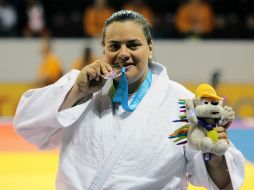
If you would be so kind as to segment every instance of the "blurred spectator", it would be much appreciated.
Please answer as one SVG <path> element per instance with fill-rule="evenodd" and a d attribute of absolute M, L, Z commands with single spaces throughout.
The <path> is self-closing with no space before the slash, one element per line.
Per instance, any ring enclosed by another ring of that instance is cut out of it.
<path fill-rule="evenodd" d="M 102 33 L 100 33 L 103 27 L 105 20 L 109 17 L 110 17 L 114 10 L 114 9 L 107 5 L 107 0 L 94 0 L 94 2 L 91 6 L 87 7 L 84 11 L 83 20 L 83 26 L 85 35 L 87 35 L 91 37 L 97 37 Z"/>
<path fill-rule="evenodd" d="M 213 86 L 216 91 L 220 83 L 221 79 L 221 71 L 220 70 L 216 70 L 212 73 L 211 78 L 211 83 L 210 81 L 212 88 Z"/>
<path fill-rule="evenodd" d="M 93 53 L 91 48 L 89 47 L 85 47 L 82 54 L 82 57 L 81 57 L 74 61 L 75 62 L 71 65 L 71 69 L 75 69 L 80 70 L 87 65 L 91 63 L 96 60 L 96 56 Z"/>
<path fill-rule="evenodd" d="M 214 15 L 213 10 L 211 6 L 207 1 L 201 0 L 187 0 L 186 2 L 180 5 L 177 11 L 176 16 L 176 27 L 180 33 L 184 34 L 185 35 L 193 35 L 201 37 L 203 35 L 209 34 L 209 33 L 213 31 L 214 27 Z"/>
<path fill-rule="evenodd" d="M 17 15 L 15 9 L 9 4 L 4 0 L 0 0 L 0 36 L 11 36 L 15 34 L 15 27 L 17 23 Z"/>
<path fill-rule="evenodd" d="M 41 3 L 37 0 L 26 0 L 27 6 L 26 5 L 27 22 L 24 31 L 24 35 L 27 37 L 38 37 L 48 35 L 48 32 L 46 27 L 45 14 L 44 9 Z"/>
<path fill-rule="evenodd" d="M 100 29 L 104 23 L 105 17 L 109 16 L 114 9 L 106 4 L 108 2 L 117 9 L 123 8 L 133 10 L 139 12 L 145 16 L 152 26 L 155 38 L 180 38 L 188 36 L 193 36 L 218 39 L 254 39 L 253 18 L 254 0 L 225 0 L 221 1 L 197 0 L 176 0 L 172 1 L 160 0 L 156 1 L 146 0 L 126 0 L 122 1 L 112 0 L 91 0 L 87 1 L 75 0 L 73 1 L 65 0 L 0 0 L 0 36 L 20 36 L 22 35 L 34 37 L 52 34 L 56 37 L 83 37 L 85 35 L 89 37 L 96 37 L 100 35 Z"/>
<path fill-rule="evenodd" d="M 51 45 L 49 39 L 43 39 L 40 49 L 40 52 L 42 56 L 42 62 L 39 68 L 37 79 L 37 86 L 45 86 L 51 84 L 55 82 L 62 76 L 63 72 L 63 70 L 60 62 L 58 58 L 53 54 Z"/>
<path fill-rule="evenodd" d="M 226 24 L 227 24 L 225 16 L 221 14 L 218 14 L 216 17 L 214 23 L 215 21 L 215 28 L 219 30 L 222 30 L 226 28 Z"/>
<path fill-rule="evenodd" d="M 229 38 L 237 38 L 237 36 L 240 36 L 241 32 L 241 31 L 243 28 L 243 26 L 241 22 L 238 14 L 237 14 L 233 11 L 231 12 L 229 12 L 226 16 L 226 36 Z"/>
<path fill-rule="evenodd" d="M 133 11 L 141 13 L 149 22 L 152 27 L 154 23 L 153 16 L 154 15 L 152 9 L 146 4 L 145 3 L 143 0 L 132 0 L 128 1 L 123 5 L 123 9 L 129 10 L 133 10 Z"/>
<path fill-rule="evenodd" d="M 254 14 L 249 14 L 246 16 L 245 22 L 246 32 L 246 36 L 248 37 L 252 37 L 253 39 L 254 35 Z"/>

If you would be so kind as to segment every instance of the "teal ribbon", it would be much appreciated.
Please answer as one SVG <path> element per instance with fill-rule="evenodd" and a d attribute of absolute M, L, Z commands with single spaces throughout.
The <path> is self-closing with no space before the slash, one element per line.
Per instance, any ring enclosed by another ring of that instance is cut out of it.
<path fill-rule="evenodd" d="M 137 107 L 147 92 L 151 85 L 152 79 L 152 74 L 149 68 L 148 72 L 147 77 L 139 88 L 133 99 L 130 104 L 129 106 L 128 103 L 128 80 L 126 76 L 126 69 L 127 68 L 123 67 L 121 73 L 122 71 L 121 79 L 120 77 L 119 83 L 113 98 L 113 102 L 116 103 L 121 103 L 124 110 L 131 112 L 133 112 Z"/>

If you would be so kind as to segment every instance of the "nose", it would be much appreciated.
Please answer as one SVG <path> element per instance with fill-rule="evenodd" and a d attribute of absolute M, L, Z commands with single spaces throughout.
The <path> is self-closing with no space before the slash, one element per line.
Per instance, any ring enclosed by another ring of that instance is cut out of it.
<path fill-rule="evenodd" d="M 119 51 L 119 54 L 118 55 L 120 60 L 123 61 L 127 61 L 129 59 L 130 55 L 129 49 L 124 45 L 122 45 Z"/>

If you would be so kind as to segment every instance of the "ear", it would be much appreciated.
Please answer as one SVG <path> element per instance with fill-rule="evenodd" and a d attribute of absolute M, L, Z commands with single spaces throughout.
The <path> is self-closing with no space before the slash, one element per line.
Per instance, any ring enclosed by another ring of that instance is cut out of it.
<path fill-rule="evenodd" d="M 149 53 L 149 59 L 152 60 L 153 56 L 153 41 L 151 41 L 149 45 L 148 43 L 149 49 L 150 52 Z"/>
<path fill-rule="evenodd" d="M 218 101 L 220 106 L 224 105 L 223 104 L 223 100 L 220 100 Z"/>
<path fill-rule="evenodd" d="M 199 104 L 199 99 L 197 98 L 193 98 L 193 103 L 195 107 Z"/>

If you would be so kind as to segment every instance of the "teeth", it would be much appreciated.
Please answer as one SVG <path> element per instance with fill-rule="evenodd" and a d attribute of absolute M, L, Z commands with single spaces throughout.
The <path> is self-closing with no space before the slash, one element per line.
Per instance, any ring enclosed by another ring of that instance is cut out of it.
<path fill-rule="evenodd" d="M 111 66 L 116 69 L 118 69 L 122 67 L 122 65 L 120 64 L 115 63 L 117 64 L 112 64 Z"/>

